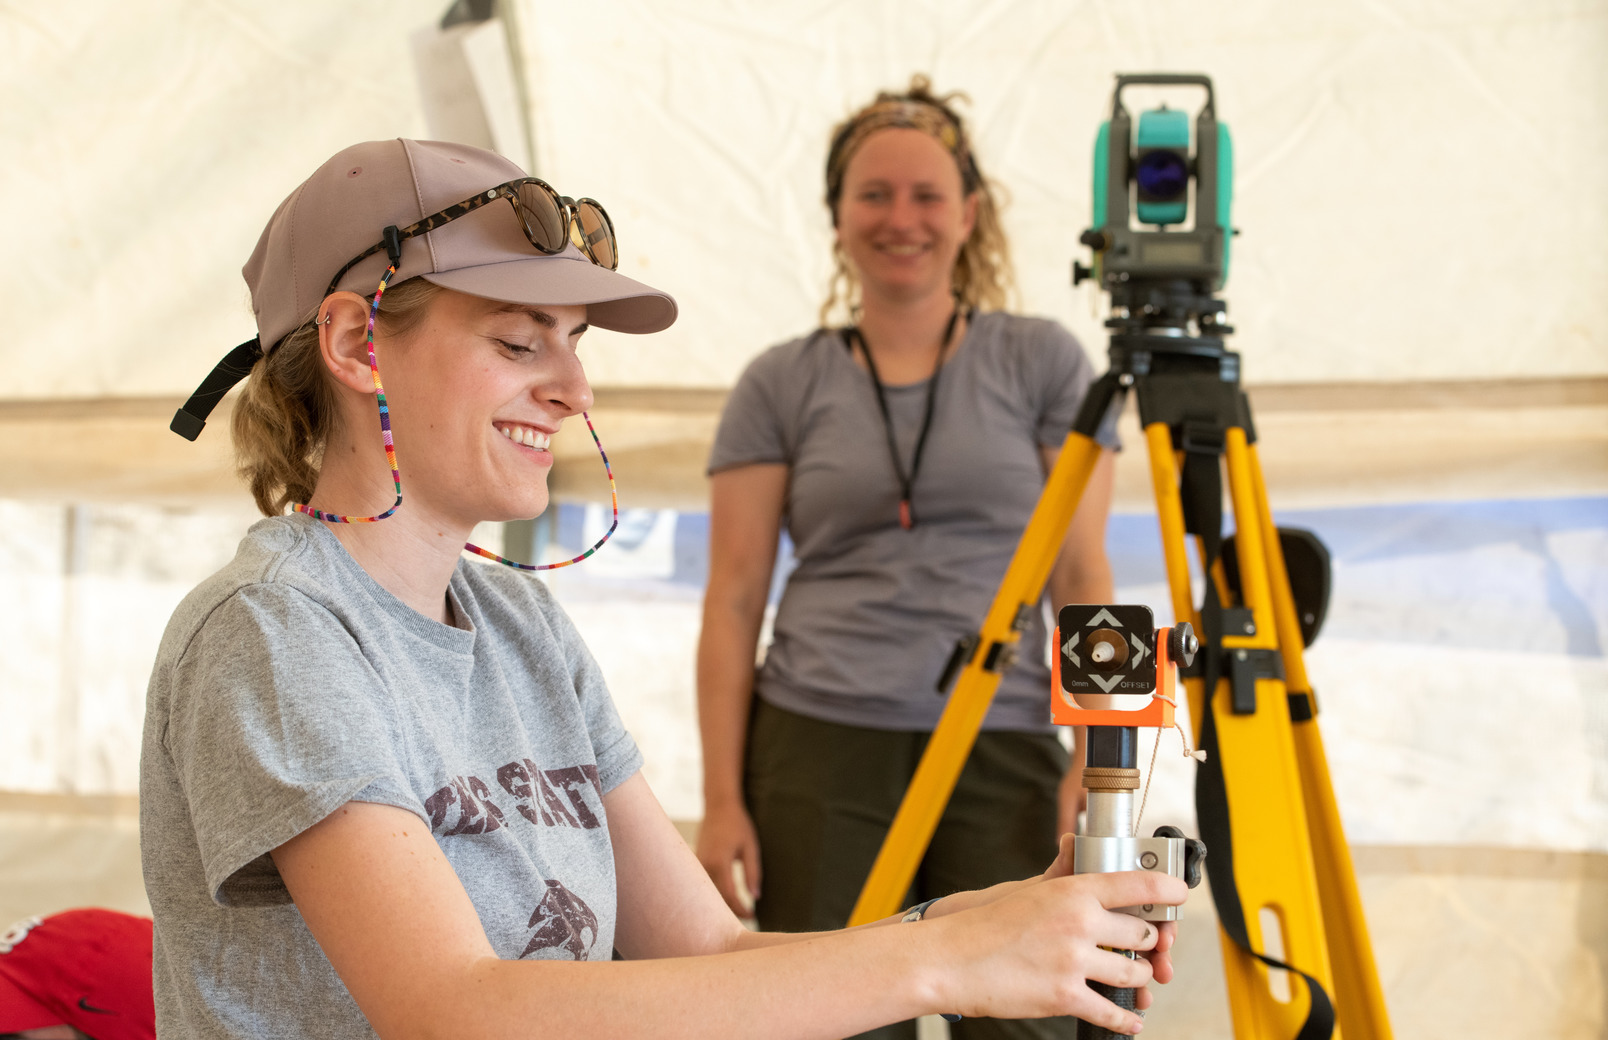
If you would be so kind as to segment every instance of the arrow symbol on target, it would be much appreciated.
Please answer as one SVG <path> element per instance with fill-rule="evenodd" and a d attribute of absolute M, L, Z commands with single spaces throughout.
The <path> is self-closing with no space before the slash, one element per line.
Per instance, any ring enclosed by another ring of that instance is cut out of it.
<path fill-rule="evenodd" d="M 1075 666 L 1081 668 L 1081 662 L 1075 651 L 1077 640 L 1075 635 L 1067 640 L 1062 646 L 1062 650 Z"/>

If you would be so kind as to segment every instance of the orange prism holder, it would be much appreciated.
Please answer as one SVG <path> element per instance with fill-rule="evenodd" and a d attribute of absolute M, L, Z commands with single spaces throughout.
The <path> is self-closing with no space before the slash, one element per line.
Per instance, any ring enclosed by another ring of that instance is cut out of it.
<path fill-rule="evenodd" d="M 1059 725 L 1173 728 L 1175 712 L 1175 671 L 1169 655 L 1170 628 L 1157 629 L 1156 646 L 1157 690 L 1150 692 L 1147 706 L 1136 710 L 1092 709 L 1081 707 L 1061 685 L 1061 655 L 1059 651 L 1052 653 L 1051 698 L 1051 721 Z M 1061 645 L 1060 629 L 1058 625 L 1054 631 L 1052 647 Z M 1116 696 L 1138 696 L 1129 694 Z"/>

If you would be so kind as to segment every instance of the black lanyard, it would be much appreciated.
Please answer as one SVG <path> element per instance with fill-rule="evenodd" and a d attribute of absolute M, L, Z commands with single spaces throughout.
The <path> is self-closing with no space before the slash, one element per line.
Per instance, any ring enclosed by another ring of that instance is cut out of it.
<path fill-rule="evenodd" d="M 914 527 L 915 519 L 911 503 L 913 484 L 921 464 L 924 447 L 933 419 L 937 388 L 945 354 L 960 314 L 958 305 L 952 312 L 945 329 L 928 387 L 923 421 L 916 441 L 909 475 L 905 473 L 897 447 L 894 428 L 886 399 L 885 389 L 879 375 L 869 347 L 857 327 L 851 326 L 845 329 L 845 340 L 851 351 L 857 343 L 865 357 L 884 424 L 888 445 L 901 491 L 899 514 L 901 526 L 908 531 Z"/>

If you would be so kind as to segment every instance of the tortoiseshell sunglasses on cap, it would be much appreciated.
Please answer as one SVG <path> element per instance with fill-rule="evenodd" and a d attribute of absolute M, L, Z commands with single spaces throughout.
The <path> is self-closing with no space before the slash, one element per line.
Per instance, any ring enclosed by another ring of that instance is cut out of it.
<path fill-rule="evenodd" d="M 547 182 L 528 176 L 483 191 L 397 231 L 396 243 L 427 232 L 499 199 L 507 199 L 518 217 L 526 238 L 543 255 L 555 255 L 562 252 L 571 240 L 595 263 L 610 270 L 617 270 L 618 258 L 615 234 L 610 218 L 600 204 L 589 198 L 574 199 L 559 195 Z M 352 259 L 340 269 L 330 283 L 326 295 L 335 292 L 341 280 L 353 266 L 388 247 L 383 240 Z M 571 227 L 580 232 L 572 239 Z"/>

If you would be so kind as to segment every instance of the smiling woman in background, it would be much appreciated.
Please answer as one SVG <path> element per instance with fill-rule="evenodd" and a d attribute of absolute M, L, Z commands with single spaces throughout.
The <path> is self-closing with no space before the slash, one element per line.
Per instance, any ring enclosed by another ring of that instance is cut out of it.
<path fill-rule="evenodd" d="M 772 347 L 749 364 L 727 404 L 711 455 L 711 561 L 697 665 L 706 806 L 698 856 L 733 909 L 744 913 L 732 869 L 740 861 L 762 928 L 789 931 L 843 926 L 945 702 L 933 688 L 953 645 L 982 621 L 1093 374 L 1083 350 L 1061 325 L 1003 311 L 1013 279 L 995 198 L 953 104 L 917 75 L 905 93 L 883 93 L 835 130 L 826 163 L 826 201 L 835 229 L 836 275 L 821 321 L 845 303 L 854 322 Z M 926 900 L 1020 876 L 1054 852 L 1058 835 L 1074 829 L 1082 781 L 1050 725 L 1044 622 L 1036 615 L 1022 638 L 1018 664 L 1006 675 L 915 881 L 914 899 Z M 1053 603 L 1109 601 L 1113 587 L 1103 542 L 1114 472 L 1107 453 L 1093 475 L 1048 583 Z M 783 524 L 797 552 L 761 670 L 753 663 Z M 957 1036 L 1071 1036 L 1072 1022 L 967 1022 Z M 915 1036 L 907 1022 L 876 1036 Z"/>

